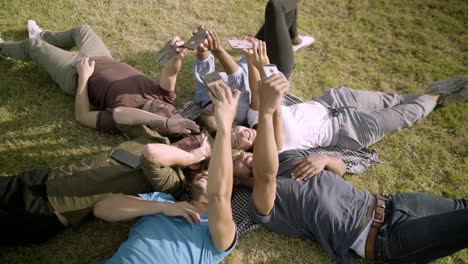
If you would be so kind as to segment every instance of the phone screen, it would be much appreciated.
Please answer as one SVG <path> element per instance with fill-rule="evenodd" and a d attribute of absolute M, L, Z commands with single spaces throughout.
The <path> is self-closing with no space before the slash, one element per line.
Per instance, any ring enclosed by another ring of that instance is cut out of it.
<path fill-rule="evenodd" d="M 192 50 L 196 49 L 199 44 L 203 42 L 206 38 L 206 30 L 202 28 L 198 28 L 198 32 L 193 36 L 186 42 L 185 41 L 184 47 L 185 47 Z"/>

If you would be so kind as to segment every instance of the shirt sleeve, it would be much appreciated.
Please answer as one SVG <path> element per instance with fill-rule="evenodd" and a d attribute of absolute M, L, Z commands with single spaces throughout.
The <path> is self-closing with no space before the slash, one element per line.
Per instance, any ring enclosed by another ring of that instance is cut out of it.
<path fill-rule="evenodd" d="M 146 179 L 150 182 L 152 186 L 154 191 L 164 192 L 176 196 L 180 195 L 185 189 L 186 185 L 186 180 L 185 176 L 180 168 L 174 167 L 164 167 L 159 164 L 154 163 L 147 160 L 142 154 L 141 158 L 141 166 L 144 175 Z"/>
<path fill-rule="evenodd" d="M 157 90 L 155 94 L 157 95 L 158 99 L 173 104 L 176 98 L 176 89 L 175 89 L 171 91 L 166 90 L 161 87 L 160 84 L 155 84 L 155 89 Z"/>
<path fill-rule="evenodd" d="M 258 111 L 252 110 L 254 109 L 249 108 L 247 115 L 247 121 L 250 127 L 254 127 L 257 123 L 258 125 Z"/>
<path fill-rule="evenodd" d="M 155 192 L 151 193 L 139 194 L 140 195 L 138 196 L 147 201 L 166 201 L 170 200 L 171 201 L 175 201 L 174 197 L 172 195 L 160 192 Z"/>
<path fill-rule="evenodd" d="M 201 77 L 214 71 L 215 71 L 215 66 L 214 57 L 211 53 L 206 60 L 199 60 L 195 58 L 193 66 L 193 75 L 196 86 L 195 94 L 194 97 L 194 101 L 201 106 L 203 106 L 209 103 L 210 99 L 208 94 L 208 90 L 203 81 Z"/>
<path fill-rule="evenodd" d="M 98 113 L 96 124 L 96 127 L 98 131 L 108 133 L 120 133 L 120 131 L 113 116 L 113 110 L 110 108 L 106 108 L 108 109 L 103 110 Z"/>

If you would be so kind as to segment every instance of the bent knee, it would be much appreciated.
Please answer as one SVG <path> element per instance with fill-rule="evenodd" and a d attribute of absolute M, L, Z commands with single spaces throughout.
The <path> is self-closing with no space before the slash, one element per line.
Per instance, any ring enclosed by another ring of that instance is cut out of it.
<path fill-rule="evenodd" d="M 266 6 L 266 12 L 270 14 L 276 13 L 274 14 L 284 13 L 285 10 L 283 0 L 269 0 Z"/>

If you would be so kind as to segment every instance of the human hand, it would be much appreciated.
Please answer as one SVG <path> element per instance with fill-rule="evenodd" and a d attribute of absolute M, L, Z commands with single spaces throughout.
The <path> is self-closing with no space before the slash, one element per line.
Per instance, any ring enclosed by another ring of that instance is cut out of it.
<path fill-rule="evenodd" d="M 211 157 L 211 146 L 208 140 L 208 138 L 205 134 L 201 135 L 203 136 L 200 146 L 200 147 L 191 151 L 192 154 L 199 159 L 198 162 L 205 160 L 207 158 Z"/>
<path fill-rule="evenodd" d="M 252 49 L 244 49 L 243 52 L 249 62 L 253 64 L 260 72 L 263 72 L 263 66 L 269 64 L 270 64 L 270 62 L 267 53 L 266 43 L 255 38 L 246 36 L 242 38 L 242 39 L 250 42 L 254 44 Z"/>
<path fill-rule="evenodd" d="M 167 216 L 181 216 L 185 218 L 190 224 L 198 223 L 202 222 L 201 221 L 200 215 L 196 212 L 196 208 L 191 204 L 187 202 L 177 202 L 175 203 L 164 203 L 163 214 Z"/>
<path fill-rule="evenodd" d="M 239 99 L 240 95 L 240 91 L 236 89 L 232 89 L 223 82 L 217 82 L 212 85 L 208 86 L 209 96 L 214 106 L 214 112 L 216 123 L 218 130 L 222 128 L 222 129 L 231 128 L 232 124 L 237 111 L 237 106 Z"/>
<path fill-rule="evenodd" d="M 283 75 L 279 74 L 275 74 L 266 79 L 260 81 L 259 90 L 259 96 L 260 104 L 259 111 L 264 113 L 268 113 L 272 114 L 279 106 L 281 102 L 281 98 L 289 91 L 289 83 L 287 79 Z"/>
<path fill-rule="evenodd" d="M 87 81 L 92 74 L 93 74 L 95 66 L 95 61 L 93 61 L 89 62 L 89 58 L 87 57 L 82 59 L 81 59 L 79 63 L 77 65 L 77 72 L 80 78 Z"/>
<path fill-rule="evenodd" d="M 167 45 L 168 44 L 173 47 L 177 47 L 176 48 L 177 55 L 176 58 L 181 60 L 184 58 L 186 50 L 187 50 L 184 46 L 183 48 L 184 42 L 180 37 L 176 36 L 174 36 L 167 41 Z"/>
<path fill-rule="evenodd" d="M 167 129 L 169 133 L 174 134 L 180 133 L 181 134 L 189 134 L 193 131 L 195 132 L 199 132 L 200 130 L 198 125 L 192 120 L 184 118 L 168 118 L 166 121 L 166 129 Z"/>
<path fill-rule="evenodd" d="M 329 157 L 326 155 L 314 155 L 316 156 L 311 156 L 303 158 L 302 160 L 298 160 L 292 163 L 296 166 L 293 172 L 293 176 L 296 180 L 300 181 L 304 181 L 309 179 L 318 173 L 324 170 L 329 161 Z"/>
<path fill-rule="evenodd" d="M 206 32 L 207 36 L 205 40 L 201 43 L 199 45 L 197 48 L 197 52 L 200 53 L 204 53 L 208 51 L 211 51 L 216 52 L 222 49 L 219 38 L 217 34 L 214 30 L 207 30 Z M 191 34 L 195 35 L 198 31 L 198 29 Z"/>

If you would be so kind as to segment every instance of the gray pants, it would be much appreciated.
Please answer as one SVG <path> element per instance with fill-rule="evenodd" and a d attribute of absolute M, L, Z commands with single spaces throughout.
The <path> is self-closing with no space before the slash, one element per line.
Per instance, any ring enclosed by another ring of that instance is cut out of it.
<path fill-rule="evenodd" d="M 331 145 L 351 149 L 358 149 L 366 147 L 377 142 L 386 135 L 410 126 L 425 118 L 433 109 L 437 102 L 429 95 L 401 94 L 370 91 L 355 90 L 344 87 L 338 88 L 329 90 L 321 97 L 315 100 L 323 104 L 331 110 L 333 117 L 333 126 L 334 134 Z"/>
<path fill-rule="evenodd" d="M 68 94 L 73 96 L 75 93 L 77 82 L 76 64 L 84 57 L 90 57 L 103 56 L 112 57 L 106 46 L 93 30 L 88 25 L 83 25 L 66 31 L 58 32 L 44 31 L 41 35 L 44 40 L 30 39 L 20 42 L 3 42 L 0 46 L 1 53 L 6 56 L 15 59 L 27 61 L 32 60 L 40 64 L 49 74 L 62 90 Z M 75 47 L 78 51 L 66 51 Z"/>

